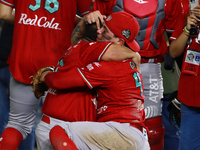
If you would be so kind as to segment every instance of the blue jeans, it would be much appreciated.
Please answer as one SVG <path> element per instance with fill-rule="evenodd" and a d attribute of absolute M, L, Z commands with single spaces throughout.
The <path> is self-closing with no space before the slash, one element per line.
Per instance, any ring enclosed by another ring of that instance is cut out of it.
<path fill-rule="evenodd" d="M 182 102 L 181 107 L 181 119 L 180 136 L 180 150 L 200 150 L 200 107 L 193 107 L 185 105 Z"/>
<path fill-rule="evenodd" d="M 9 101 L 10 103 L 9 96 L 9 89 L 10 73 L 8 69 L 8 67 L 2 67 L 4 68 L 0 68 L 0 135 L 2 134 L 6 126 L 8 121 L 9 111 Z M 18 149 L 19 150 L 34 150 L 35 144 L 35 130 L 33 129 L 32 133 L 25 139 L 27 140 L 23 140 Z"/>
<path fill-rule="evenodd" d="M 163 101 L 162 112 L 162 120 L 165 127 L 164 145 L 164 150 L 178 150 L 179 146 L 179 131 L 169 120 L 169 112 L 167 108 L 168 106 L 171 102 L 172 101 Z M 170 97 L 170 95 L 166 94 L 168 95 L 164 95 L 164 99 L 165 97 L 166 99 Z"/>
<path fill-rule="evenodd" d="M 3 67 L 5 68 L 0 68 L 0 135 L 2 134 L 5 128 L 8 121 L 9 109 L 9 85 L 10 73 L 8 69 L 8 67 Z"/>

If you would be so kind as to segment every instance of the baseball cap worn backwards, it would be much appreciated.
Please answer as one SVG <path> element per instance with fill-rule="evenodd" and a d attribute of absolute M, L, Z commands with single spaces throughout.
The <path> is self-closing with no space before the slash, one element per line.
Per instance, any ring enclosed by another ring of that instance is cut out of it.
<path fill-rule="evenodd" d="M 106 26 L 117 36 L 124 39 L 127 45 L 134 51 L 138 51 L 140 50 L 140 46 L 138 44 L 135 40 L 136 37 L 139 31 L 139 25 L 136 19 L 131 15 L 130 14 L 123 11 L 119 12 L 116 12 L 109 15 L 105 21 Z"/>

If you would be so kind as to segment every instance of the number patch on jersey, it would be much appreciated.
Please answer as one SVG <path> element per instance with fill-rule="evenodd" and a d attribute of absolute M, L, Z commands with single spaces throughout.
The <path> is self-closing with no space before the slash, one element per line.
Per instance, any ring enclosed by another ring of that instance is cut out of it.
<path fill-rule="evenodd" d="M 141 80 L 140 76 L 138 72 L 137 72 L 133 74 L 133 78 L 135 79 L 136 87 L 140 87 L 141 95 L 142 96 L 143 96 L 143 92 Z"/>
<path fill-rule="evenodd" d="M 59 7 L 59 2 L 56 0 L 46 0 L 45 3 L 45 4 L 44 8 L 51 13 L 53 13 L 57 11 L 58 11 Z M 31 5 L 30 3 L 29 8 L 30 9 L 33 11 L 35 11 L 39 9 L 40 7 L 41 9 L 41 0 L 33 0 L 35 1 L 35 5 Z"/>
<path fill-rule="evenodd" d="M 136 87 L 140 87 L 141 95 L 142 96 L 143 96 L 143 92 L 141 80 L 140 76 L 138 72 L 137 72 L 133 74 L 133 78 L 135 79 Z M 135 63 L 131 62 L 129 62 L 131 68 L 134 69 L 136 67 Z"/>

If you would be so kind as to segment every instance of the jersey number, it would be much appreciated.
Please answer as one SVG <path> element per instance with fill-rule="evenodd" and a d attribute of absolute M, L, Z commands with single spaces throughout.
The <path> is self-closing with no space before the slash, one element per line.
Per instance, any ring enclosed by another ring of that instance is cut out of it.
<path fill-rule="evenodd" d="M 138 72 L 136 73 L 134 73 L 133 76 L 135 80 L 136 86 L 136 87 L 140 87 L 141 95 L 142 97 L 143 95 L 143 91 L 142 86 L 141 79 Z"/>
<path fill-rule="evenodd" d="M 45 3 L 45 7 L 44 8 L 51 13 L 53 13 L 57 11 L 58 11 L 59 7 L 59 2 L 56 0 L 46 0 Z M 33 11 L 35 11 L 40 8 L 41 8 L 41 0 L 33 0 L 35 1 L 35 5 L 31 5 L 30 3 L 29 8 L 30 9 Z"/>
<path fill-rule="evenodd" d="M 140 87 L 141 95 L 142 97 L 143 95 L 143 91 L 142 86 L 141 79 L 138 72 L 137 72 L 133 74 L 133 78 L 135 79 L 136 87 Z M 134 69 L 136 67 L 135 64 L 135 62 L 134 64 L 131 60 L 131 62 L 129 62 L 131 68 Z"/>

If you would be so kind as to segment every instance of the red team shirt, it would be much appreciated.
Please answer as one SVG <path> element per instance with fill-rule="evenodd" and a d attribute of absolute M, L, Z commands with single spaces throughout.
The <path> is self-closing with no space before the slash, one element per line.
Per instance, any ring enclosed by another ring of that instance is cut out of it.
<path fill-rule="evenodd" d="M 111 44 L 110 42 L 86 42 L 80 41 L 79 43 L 71 47 L 67 50 L 65 54 L 60 60 L 56 69 L 54 73 L 48 74 L 45 78 L 49 87 L 48 93 L 44 102 L 42 110 L 43 113 L 49 116 L 66 121 L 94 121 L 96 116 L 95 117 L 96 112 L 94 104 L 96 100 L 89 88 L 85 88 L 83 89 L 79 88 L 68 90 L 65 87 L 67 86 L 64 81 L 66 80 L 68 76 L 66 72 L 76 67 L 83 67 L 92 62 L 99 61 L 104 53 Z M 63 79 L 62 83 L 58 82 Z"/>
<path fill-rule="evenodd" d="M 95 62 L 91 64 L 87 65 L 87 67 L 83 68 L 78 68 L 78 71 L 84 81 L 88 86 L 91 89 L 95 88 L 98 92 L 97 97 L 97 122 L 115 121 L 123 123 L 130 123 L 134 125 L 136 124 L 142 127 L 145 117 L 143 106 L 144 102 L 143 82 L 140 73 L 138 72 L 131 59 L 129 59 L 121 62 L 113 62 L 115 61 L 109 62 Z"/>
<path fill-rule="evenodd" d="M 75 26 L 75 16 L 78 8 L 80 12 L 84 14 L 88 12 L 92 0 L 0 0 L 3 3 L 7 5 L 15 8 L 15 16 L 14 33 L 12 49 L 9 59 L 9 69 L 15 79 L 21 82 L 25 83 L 30 84 L 32 79 L 28 77 L 33 75 L 41 68 L 46 66 L 55 65 L 59 59 L 70 45 L 71 41 L 71 34 Z"/>

